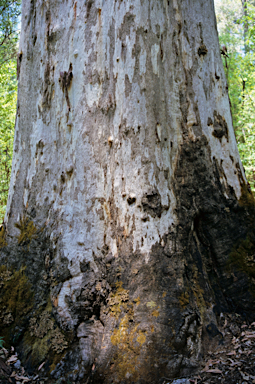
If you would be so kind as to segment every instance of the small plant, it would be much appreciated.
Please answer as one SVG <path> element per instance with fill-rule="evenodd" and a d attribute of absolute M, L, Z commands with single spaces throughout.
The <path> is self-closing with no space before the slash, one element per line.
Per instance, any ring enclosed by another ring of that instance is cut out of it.
<path fill-rule="evenodd" d="M 0 337 L 0 348 L 4 348 L 3 347 L 4 342 L 3 337 Z"/>

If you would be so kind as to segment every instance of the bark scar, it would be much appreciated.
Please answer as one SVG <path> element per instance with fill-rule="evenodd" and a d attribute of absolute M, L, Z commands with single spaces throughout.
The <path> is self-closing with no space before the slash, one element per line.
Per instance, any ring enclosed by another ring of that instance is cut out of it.
<path fill-rule="evenodd" d="M 70 63 L 69 69 L 68 71 L 60 72 L 60 76 L 59 81 L 61 85 L 62 91 L 63 91 L 65 95 L 68 108 L 69 112 L 71 110 L 69 97 L 68 92 L 68 88 L 70 87 L 73 76 L 72 69 L 72 63 Z"/>

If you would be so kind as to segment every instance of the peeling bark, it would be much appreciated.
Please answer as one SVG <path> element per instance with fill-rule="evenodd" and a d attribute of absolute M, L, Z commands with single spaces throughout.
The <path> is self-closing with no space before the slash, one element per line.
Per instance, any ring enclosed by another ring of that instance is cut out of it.
<path fill-rule="evenodd" d="M 3 270 L 0 279 L 5 294 L 0 297 L 8 311 L 0 316 L 8 316 L 9 323 L 1 325 L 1 332 L 10 344 L 15 344 L 26 367 L 33 373 L 43 361 L 49 380 L 69 380 L 79 383 L 158 383 L 162 380 L 188 374 L 196 369 L 204 347 L 217 333 L 217 316 L 223 311 L 235 311 L 252 320 L 254 304 L 254 199 L 248 188 L 234 137 L 226 82 L 221 61 L 212 0 L 176 1 L 127 0 L 123 1 L 24 1 L 22 7 L 22 30 L 20 46 L 18 109 L 16 124 L 12 175 L 5 224 L 0 233 L 1 263 Z M 8 300 L 9 279 L 21 274 L 20 281 L 28 287 L 31 294 L 31 308 L 19 314 Z"/>

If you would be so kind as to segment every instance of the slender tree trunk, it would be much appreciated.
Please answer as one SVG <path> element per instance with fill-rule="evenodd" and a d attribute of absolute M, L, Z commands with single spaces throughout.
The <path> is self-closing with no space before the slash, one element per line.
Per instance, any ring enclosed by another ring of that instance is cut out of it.
<path fill-rule="evenodd" d="M 248 19 L 247 21 L 248 13 L 247 4 L 247 0 L 242 0 L 243 15 L 244 17 L 243 29 L 244 47 L 245 54 L 249 52 L 249 48 L 247 44 L 248 32 Z"/>
<path fill-rule="evenodd" d="M 217 328 L 217 317 L 221 311 L 235 311 L 252 318 L 254 305 L 253 229 L 254 219 L 254 199 L 247 186 L 234 135 L 223 67 L 221 61 L 214 11 L 213 0 L 179 1 L 175 0 L 71 1 L 24 1 L 22 7 L 22 28 L 19 58 L 20 67 L 18 101 L 13 165 L 5 226 L 1 231 L 1 333 L 7 342 L 17 345 L 22 360 L 32 372 L 44 361 L 45 374 L 51 379 L 68 379 L 76 383 L 158 383 L 162 379 L 188 374 L 196 368 L 205 345 L 221 335 Z"/>

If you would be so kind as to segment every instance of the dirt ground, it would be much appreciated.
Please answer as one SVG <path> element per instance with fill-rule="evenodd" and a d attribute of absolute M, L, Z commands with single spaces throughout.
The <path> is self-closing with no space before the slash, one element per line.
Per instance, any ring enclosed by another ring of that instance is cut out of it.
<path fill-rule="evenodd" d="M 250 324 L 246 322 L 237 314 L 222 314 L 220 318 L 220 325 L 218 330 L 213 324 L 208 326 L 208 337 L 211 339 L 209 344 L 210 348 L 201 361 L 201 366 L 198 370 L 197 374 L 192 377 L 171 380 L 165 379 L 161 384 L 246 384 L 255 383 L 255 322 Z M 32 377 L 27 374 L 13 348 L 9 351 L 4 348 L 0 349 L 0 384 L 6 384 L 10 383 L 15 384 L 43 384 L 46 382 L 43 377 L 43 364 L 38 368 L 38 372 Z"/>

